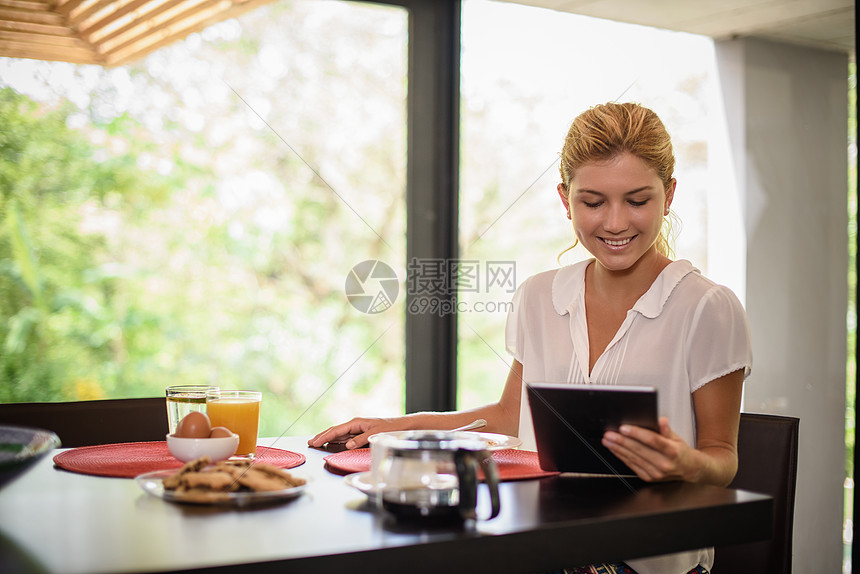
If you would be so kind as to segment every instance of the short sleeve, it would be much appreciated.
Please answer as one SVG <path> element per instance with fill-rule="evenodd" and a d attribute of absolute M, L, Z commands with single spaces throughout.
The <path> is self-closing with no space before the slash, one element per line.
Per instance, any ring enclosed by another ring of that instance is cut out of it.
<path fill-rule="evenodd" d="M 723 286 L 715 285 L 701 299 L 694 316 L 686 354 L 691 393 L 711 381 L 740 369 L 744 369 L 744 379 L 751 373 L 752 361 L 751 337 L 747 315 L 740 302 L 731 290 Z"/>
<path fill-rule="evenodd" d="M 523 362 L 523 356 L 526 327 L 525 323 L 526 319 L 524 311 L 525 292 L 530 282 L 528 279 L 520 285 L 513 296 L 510 309 L 508 313 L 505 330 L 505 341 L 506 349 L 515 359 L 521 363 Z"/>

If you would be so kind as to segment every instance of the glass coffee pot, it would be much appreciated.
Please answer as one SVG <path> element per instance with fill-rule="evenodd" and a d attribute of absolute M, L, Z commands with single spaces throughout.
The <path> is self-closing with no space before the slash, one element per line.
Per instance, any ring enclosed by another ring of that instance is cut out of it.
<path fill-rule="evenodd" d="M 474 433 L 461 433 L 449 431 L 401 431 L 374 435 L 370 438 L 372 462 L 371 479 L 375 484 L 377 494 L 383 508 L 399 518 L 414 519 L 477 520 L 478 485 L 482 476 L 490 493 L 491 511 L 487 519 L 497 516 L 500 509 L 497 469 L 484 441 L 474 438 Z"/>

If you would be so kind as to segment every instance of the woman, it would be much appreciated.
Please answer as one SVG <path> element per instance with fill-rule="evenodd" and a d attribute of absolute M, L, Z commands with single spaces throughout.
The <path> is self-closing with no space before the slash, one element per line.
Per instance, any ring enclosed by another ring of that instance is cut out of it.
<path fill-rule="evenodd" d="M 725 486 L 733 479 L 737 466 L 736 446 L 742 385 L 751 368 L 750 336 L 745 313 L 733 292 L 701 276 L 687 260 L 671 261 L 663 227 L 675 193 L 674 158 L 670 137 L 655 113 L 639 105 L 610 103 L 587 110 L 573 121 L 562 149 L 558 192 L 578 240 L 594 258 L 529 278 L 517 291 L 506 329 L 506 345 L 514 360 L 499 402 L 472 410 L 452 413 L 419 413 L 391 419 L 357 418 L 326 430 L 308 441 L 313 447 L 353 435 L 346 448 L 363 446 L 371 434 L 393 430 L 454 428 L 480 417 L 488 420 L 488 431 L 521 436 L 525 448 L 534 448 L 533 430 L 522 381 L 641 385 L 657 387 L 661 415 L 659 432 L 624 426 L 603 436 L 603 443 L 645 481 L 679 480 Z M 707 572 L 713 562 L 713 549 L 706 549 L 606 566 L 620 572 L 661 573 Z M 581 572 L 598 572 L 592 565 Z"/>

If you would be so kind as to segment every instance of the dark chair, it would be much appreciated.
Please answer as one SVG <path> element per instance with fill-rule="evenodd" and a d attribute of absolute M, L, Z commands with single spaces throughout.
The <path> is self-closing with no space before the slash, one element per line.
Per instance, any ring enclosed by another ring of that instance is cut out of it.
<path fill-rule="evenodd" d="M 10 403 L 0 404 L 0 424 L 40 428 L 52 431 L 58 435 L 64 447 L 74 447 L 113 443 L 164 440 L 168 429 L 166 403 L 163 398 L 143 398 L 100 400 L 54 403 Z"/>
<path fill-rule="evenodd" d="M 799 418 L 772 415 L 741 413 L 738 442 L 738 473 L 729 487 L 765 494 L 774 498 L 774 533 L 771 540 L 716 548 L 712 574 L 736 574 L 765 572 L 772 573 L 791 573 L 793 521 L 796 483 L 799 424 Z"/>

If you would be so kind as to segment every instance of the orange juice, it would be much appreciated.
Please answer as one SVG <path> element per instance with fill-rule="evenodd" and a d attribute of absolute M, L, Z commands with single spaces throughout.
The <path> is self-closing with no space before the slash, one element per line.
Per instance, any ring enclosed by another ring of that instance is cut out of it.
<path fill-rule="evenodd" d="M 261 400 L 261 393 L 252 391 L 220 391 L 220 393 L 210 394 L 207 398 L 207 411 L 212 427 L 222 426 L 239 435 L 239 444 L 235 455 L 240 456 L 253 456 L 256 452 L 256 448 Z"/>

